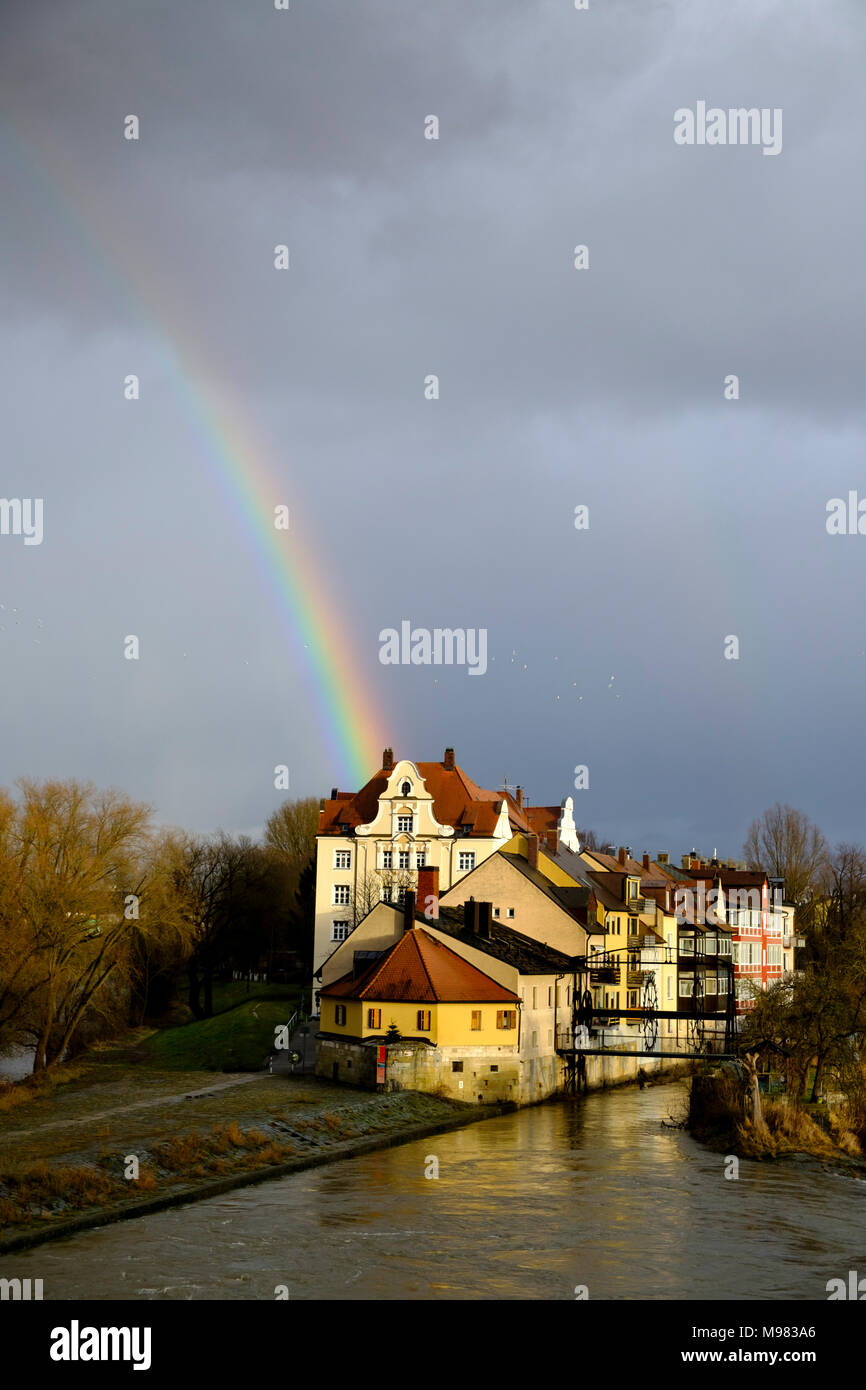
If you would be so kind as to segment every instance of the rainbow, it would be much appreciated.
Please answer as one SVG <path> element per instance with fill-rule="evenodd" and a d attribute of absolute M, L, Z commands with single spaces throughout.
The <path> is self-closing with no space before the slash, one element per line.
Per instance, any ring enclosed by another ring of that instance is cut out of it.
<path fill-rule="evenodd" d="M 296 528 L 296 507 L 291 508 L 291 530 L 276 530 L 273 507 L 288 501 L 268 467 L 268 450 L 207 365 L 200 347 L 178 321 L 172 302 L 152 278 L 146 279 L 133 256 L 123 250 L 129 233 L 116 223 L 112 232 L 113 209 L 99 208 L 99 218 L 94 217 L 95 202 L 86 203 L 81 185 L 30 129 L 25 134 L 16 116 L 14 129 L 17 134 L 7 142 L 26 175 L 40 184 L 51 206 L 57 200 L 57 190 L 77 226 L 82 249 L 102 279 L 110 268 L 113 287 L 145 327 L 163 362 L 229 510 L 244 535 L 263 583 L 271 593 L 289 643 L 296 652 L 334 773 L 349 778 L 356 789 L 379 766 L 384 739 L 382 721 L 371 692 L 367 690 L 357 650 L 328 591 L 310 546 Z M 12 122 L 8 112 L 0 133 L 13 137 Z"/>

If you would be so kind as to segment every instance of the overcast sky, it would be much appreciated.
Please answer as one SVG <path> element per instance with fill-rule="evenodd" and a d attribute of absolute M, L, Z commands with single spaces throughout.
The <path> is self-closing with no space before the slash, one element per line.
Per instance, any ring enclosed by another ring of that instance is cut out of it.
<path fill-rule="evenodd" d="M 200 830 L 255 830 L 279 801 L 272 768 L 287 763 L 292 794 L 321 796 L 353 782 L 323 740 L 301 663 L 210 451 L 195 428 L 196 388 L 173 354 L 223 399 L 285 502 L 358 650 L 357 670 L 397 756 L 432 761 L 453 744 L 460 764 L 484 786 L 522 783 L 531 801 L 552 804 L 572 792 L 576 764 L 589 767 L 589 789 L 574 791 L 576 820 L 635 850 L 739 853 L 749 820 L 779 799 L 805 810 L 832 839 L 865 840 L 866 536 L 828 536 L 827 501 L 866 491 L 864 456 L 864 175 L 866 13 L 861 0 L 592 0 L 584 13 L 567 0 L 295 0 L 281 13 L 267 0 L 4 0 L 0 25 L 0 133 L 4 245 L 0 315 L 4 439 L 0 496 L 45 499 L 42 545 L 0 535 L 1 785 L 21 775 L 86 777 L 152 803 L 160 821 Z M 488 670 L 380 664 L 380 629 L 412 626 L 487 629 Z M 674 111 L 701 103 L 782 111 L 782 148 L 675 144 Z M 142 400 L 123 400 L 123 378 L 140 374 Z M 141 636 L 140 661 L 123 659 L 123 636 Z M 273 269 L 275 244 L 290 245 L 291 270 Z M 122 138 L 126 114 L 139 115 L 140 140 Z M 575 245 L 589 246 L 589 269 L 574 269 Z M 739 400 L 724 399 L 726 375 L 739 376 Z M 589 530 L 574 529 L 576 505 L 589 506 Z M 427 375 L 439 376 L 440 399 L 424 399 Z M 424 139 L 427 116 L 439 117 L 439 140 Z M 739 660 L 724 659 L 727 636 L 739 638 Z"/>

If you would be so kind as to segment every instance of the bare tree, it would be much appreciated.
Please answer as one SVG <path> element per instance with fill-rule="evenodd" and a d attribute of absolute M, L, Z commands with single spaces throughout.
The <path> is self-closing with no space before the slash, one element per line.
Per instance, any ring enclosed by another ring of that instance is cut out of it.
<path fill-rule="evenodd" d="M 266 823 L 265 834 L 265 843 L 296 864 L 299 872 L 310 858 L 315 855 L 316 841 L 319 825 L 319 803 L 314 797 L 296 800 L 287 800 L 271 814 Z"/>
<path fill-rule="evenodd" d="M 797 905 L 802 905 L 812 898 L 825 877 L 829 855 L 827 842 L 819 828 L 803 813 L 787 805 L 777 803 L 750 824 L 743 850 L 750 869 L 766 871 L 767 875 L 784 878 L 786 896 Z"/>
<path fill-rule="evenodd" d="M 369 871 L 356 887 L 352 910 L 352 924 L 354 929 L 379 902 L 397 903 L 401 890 L 415 889 L 417 885 L 417 874 L 410 870 L 404 869 L 391 870 L 383 869 L 376 871 Z"/>
<path fill-rule="evenodd" d="M 62 1057 L 85 1018 L 116 1008 L 123 995 L 132 934 L 148 884 L 149 807 L 133 802 L 116 791 L 99 791 L 87 782 L 20 780 L 21 801 L 11 806 L 7 797 L 0 807 L 0 878 L 6 886 L 0 894 L 0 925 L 6 945 L 0 996 L 18 1004 L 15 1022 L 19 1040 L 29 1039 L 35 1045 L 34 1071 L 44 1070 Z M 8 958 L 9 942 L 19 942 L 26 952 L 27 966 L 23 970 Z"/>

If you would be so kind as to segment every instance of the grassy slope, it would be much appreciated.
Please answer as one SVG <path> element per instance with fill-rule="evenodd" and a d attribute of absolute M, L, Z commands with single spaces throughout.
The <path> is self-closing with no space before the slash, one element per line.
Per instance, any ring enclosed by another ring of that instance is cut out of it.
<path fill-rule="evenodd" d="M 284 999 L 252 998 L 207 1020 L 193 1022 L 156 1033 L 139 1045 L 142 1059 L 157 1067 L 170 1069 L 224 1071 L 260 1070 L 274 1047 L 275 1027 L 286 1024 L 294 1011 L 294 1003 Z"/>

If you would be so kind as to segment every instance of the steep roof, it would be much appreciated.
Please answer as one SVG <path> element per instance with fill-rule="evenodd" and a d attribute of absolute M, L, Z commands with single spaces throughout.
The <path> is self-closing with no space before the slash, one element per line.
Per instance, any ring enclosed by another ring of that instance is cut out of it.
<path fill-rule="evenodd" d="M 434 921 L 436 929 L 460 941 L 517 969 L 521 975 L 559 974 L 567 972 L 571 967 L 571 957 L 546 944 L 535 940 L 501 923 L 500 919 L 491 919 L 489 925 L 490 937 L 482 937 L 464 922 L 463 906 L 454 908 L 440 907 L 440 917 Z"/>
<path fill-rule="evenodd" d="M 523 856 L 500 849 L 497 854 L 526 878 L 549 899 L 581 925 L 586 927 L 587 909 L 592 889 L 587 885 L 576 885 L 572 887 L 557 885 L 540 870 L 531 866 Z M 478 872 L 491 862 L 489 857 L 474 872 Z M 465 877 L 459 881 L 461 888 L 466 881 Z"/>
<path fill-rule="evenodd" d="M 419 762 L 415 764 L 433 800 L 433 813 L 439 823 L 457 828 L 469 827 L 469 835 L 489 837 L 495 828 L 501 803 L 505 801 L 512 830 L 528 831 L 530 827 L 525 815 L 509 793 L 480 788 L 459 766 L 446 767 L 444 763 Z M 339 792 L 336 799 L 327 800 L 320 815 L 319 834 L 340 834 L 342 824 L 352 828 L 372 822 L 378 813 L 379 798 L 385 793 L 392 770 L 382 768 L 356 793 Z"/>
<path fill-rule="evenodd" d="M 642 876 L 644 872 L 643 864 L 630 857 L 626 856 L 625 863 L 621 863 L 617 856 L 594 850 L 584 850 L 585 854 L 598 862 L 599 868 L 613 872 L 626 873 L 632 876 Z"/>
<path fill-rule="evenodd" d="M 443 1003 L 448 1002 L 518 1002 L 518 996 L 506 989 L 421 928 L 413 927 L 377 960 L 365 967 L 357 977 L 351 972 L 321 990 L 321 996 L 393 1002 Z"/>

